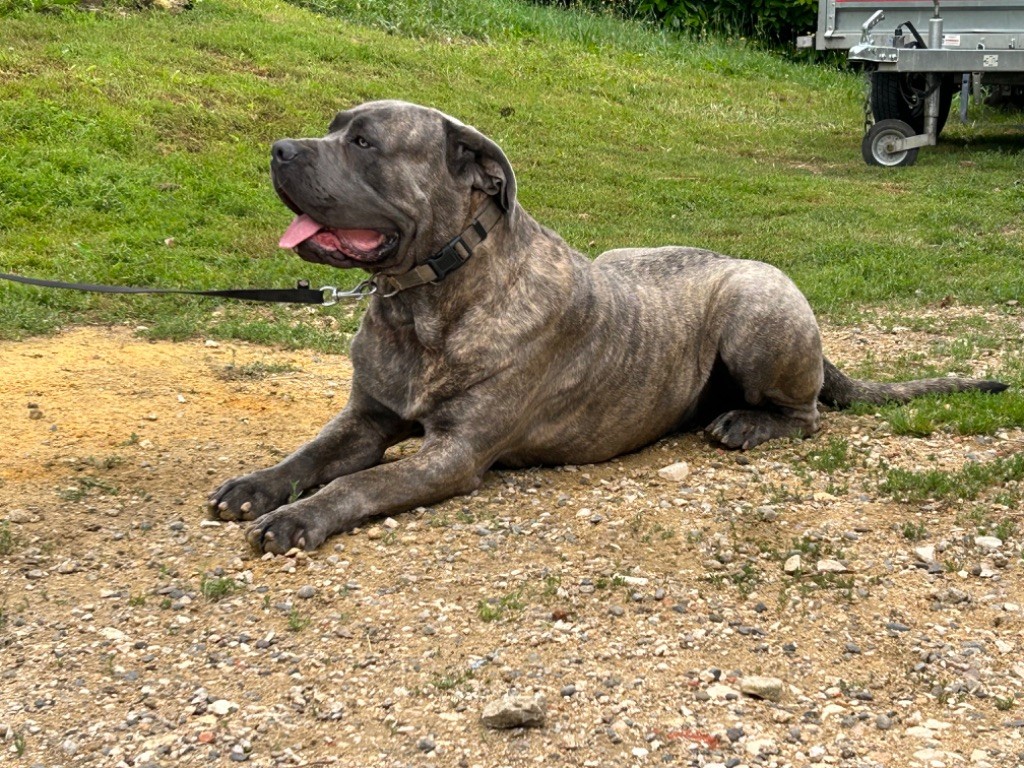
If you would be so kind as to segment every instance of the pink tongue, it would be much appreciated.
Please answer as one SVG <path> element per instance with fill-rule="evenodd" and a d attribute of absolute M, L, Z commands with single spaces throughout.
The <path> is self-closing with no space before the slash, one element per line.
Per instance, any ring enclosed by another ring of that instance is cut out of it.
<path fill-rule="evenodd" d="M 296 247 L 297 245 L 313 236 L 324 227 L 307 215 L 303 214 L 295 217 L 292 222 L 279 240 L 279 247 L 289 249 Z"/>
<path fill-rule="evenodd" d="M 382 244 L 385 239 L 383 234 L 375 230 L 366 230 L 353 229 L 349 230 L 337 230 L 337 232 L 349 244 L 359 250 L 367 252 L 372 251 Z"/>

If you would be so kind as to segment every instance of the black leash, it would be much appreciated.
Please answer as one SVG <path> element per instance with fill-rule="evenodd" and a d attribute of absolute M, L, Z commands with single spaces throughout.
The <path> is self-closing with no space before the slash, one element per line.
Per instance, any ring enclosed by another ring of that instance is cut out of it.
<path fill-rule="evenodd" d="M 0 279 L 40 287 L 115 294 L 177 294 L 218 297 L 258 302 L 311 304 L 331 306 L 341 299 L 361 299 L 376 294 L 386 298 L 410 288 L 438 282 L 463 265 L 473 254 L 474 249 L 485 240 L 489 232 L 504 216 L 504 210 L 491 198 L 478 213 L 469 227 L 453 239 L 438 253 L 424 263 L 400 275 L 377 275 L 360 283 L 352 290 L 342 290 L 330 285 L 313 290 L 307 280 L 299 280 L 295 289 L 222 289 L 200 290 L 147 288 L 66 282 L 24 276 L 11 273 L 0 273 Z"/>
<path fill-rule="evenodd" d="M 340 290 L 333 286 L 325 286 L 319 289 L 312 289 L 307 280 L 299 280 L 295 289 L 222 289 L 198 290 L 142 288 L 135 287 L 74 283 L 27 277 L 10 273 L 0 273 L 0 279 L 41 287 L 116 294 L 180 294 L 218 297 L 258 302 L 311 304 L 330 306 L 343 298 L 364 298 L 376 292 L 376 287 L 368 281 L 364 281 L 350 291 Z"/>

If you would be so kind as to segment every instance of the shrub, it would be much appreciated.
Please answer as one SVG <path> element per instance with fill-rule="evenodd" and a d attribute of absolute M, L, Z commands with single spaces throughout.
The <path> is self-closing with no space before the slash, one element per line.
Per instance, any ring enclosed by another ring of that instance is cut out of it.
<path fill-rule="evenodd" d="M 744 3 L 737 0 L 639 0 L 637 10 L 661 20 L 666 26 L 700 36 L 712 33 L 744 37 L 771 45 L 792 46 L 797 35 L 812 32 L 816 26 L 817 0 L 750 0 Z"/>

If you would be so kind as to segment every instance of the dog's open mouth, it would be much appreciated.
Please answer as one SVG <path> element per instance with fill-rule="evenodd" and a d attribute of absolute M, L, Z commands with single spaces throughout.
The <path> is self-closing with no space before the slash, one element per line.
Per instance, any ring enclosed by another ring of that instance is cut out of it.
<path fill-rule="evenodd" d="M 386 256 L 398 239 L 396 234 L 372 229 L 343 229 L 331 228 L 321 224 L 305 214 L 300 214 L 294 219 L 280 239 L 279 244 L 281 248 L 292 249 L 304 243 L 312 243 L 319 247 L 330 260 L 341 262 L 348 260 L 361 263 L 373 263 Z"/>

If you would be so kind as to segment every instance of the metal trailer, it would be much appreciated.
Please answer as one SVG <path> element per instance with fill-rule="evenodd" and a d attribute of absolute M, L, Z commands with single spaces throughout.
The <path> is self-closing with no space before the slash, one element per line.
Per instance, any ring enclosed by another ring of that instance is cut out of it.
<path fill-rule="evenodd" d="M 948 0 L 940 4 L 939 0 L 820 0 L 816 34 L 798 38 L 797 47 L 848 51 L 848 59 L 864 67 L 870 74 L 869 104 L 873 122 L 862 141 L 862 155 L 869 165 L 901 166 L 914 164 L 920 147 L 935 145 L 948 116 L 954 93 L 960 91 L 960 118 L 965 121 L 969 95 L 979 98 L 981 85 L 1024 86 L 1024 3 L 1005 0 Z"/>

